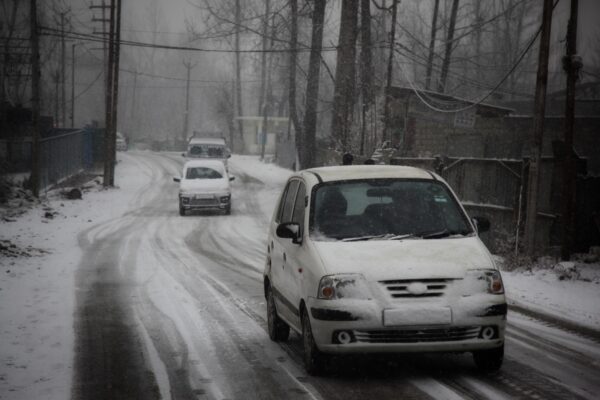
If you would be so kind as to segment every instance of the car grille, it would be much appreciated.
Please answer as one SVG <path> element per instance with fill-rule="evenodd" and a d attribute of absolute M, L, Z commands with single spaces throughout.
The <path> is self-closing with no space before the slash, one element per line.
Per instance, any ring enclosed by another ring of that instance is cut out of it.
<path fill-rule="evenodd" d="M 379 282 L 386 290 L 392 298 L 402 298 L 425 297 L 438 297 L 443 296 L 449 284 L 453 280 L 449 279 L 421 279 L 419 280 L 393 280 L 381 281 Z M 424 293 L 417 294 L 409 292 L 409 286 L 414 283 L 419 283 L 425 285 L 427 289 Z"/>
<path fill-rule="evenodd" d="M 393 330 L 383 330 L 353 331 L 357 342 L 368 343 L 413 343 L 458 341 L 474 339 L 478 337 L 480 328 L 475 326 L 469 326 L 467 327 L 457 327 L 442 329 L 438 328 L 434 329 Z"/>
<path fill-rule="evenodd" d="M 218 205 L 218 200 L 215 198 L 201 198 L 195 199 L 197 198 L 193 198 L 191 199 L 190 200 L 190 205 L 195 206 L 214 206 Z"/>

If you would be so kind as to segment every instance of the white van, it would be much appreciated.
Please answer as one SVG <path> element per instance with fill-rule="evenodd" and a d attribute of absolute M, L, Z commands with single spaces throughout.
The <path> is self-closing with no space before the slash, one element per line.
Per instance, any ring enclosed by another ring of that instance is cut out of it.
<path fill-rule="evenodd" d="M 268 332 L 273 341 L 287 340 L 290 328 L 303 336 L 304 365 L 311 375 L 318 372 L 329 354 L 343 353 L 460 352 L 472 352 L 477 366 L 484 370 L 496 370 L 502 365 L 507 306 L 500 272 L 477 233 L 489 229 L 489 221 L 483 218 L 470 219 L 447 183 L 436 174 L 413 167 L 361 165 L 317 168 L 298 172 L 289 179 L 273 215 L 268 236 L 268 250 L 264 273 L 264 290 L 267 303 Z"/>
<path fill-rule="evenodd" d="M 231 157 L 231 153 L 224 139 L 220 138 L 206 138 L 192 137 L 188 143 L 187 150 L 183 156 L 190 159 L 212 159 L 221 160 L 227 169 L 227 160 Z"/>

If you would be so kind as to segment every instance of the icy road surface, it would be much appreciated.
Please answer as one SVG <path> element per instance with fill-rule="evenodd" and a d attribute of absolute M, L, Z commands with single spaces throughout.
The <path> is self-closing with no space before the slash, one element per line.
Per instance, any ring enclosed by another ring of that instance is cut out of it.
<path fill-rule="evenodd" d="M 289 342 L 281 345 L 270 341 L 266 332 L 266 311 L 261 274 L 265 256 L 267 223 L 286 175 L 262 173 L 255 158 L 233 157 L 230 161 L 231 173 L 237 178 L 233 183 L 233 207 L 231 216 L 198 214 L 179 217 L 177 206 L 177 186 L 171 178 L 179 175 L 183 160 L 177 155 L 146 152 L 132 152 L 118 156 L 145 172 L 145 182 L 123 216 L 90 227 L 78 236 L 83 257 L 76 276 L 75 357 L 72 396 L 76 399 L 410 399 L 513 399 L 595 399 L 600 391 L 600 346 L 598 339 L 549 325 L 514 312 L 509 315 L 506 361 L 500 373 L 488 375 L 478 373 L 469 355 L 421 355 L 341 359 L 340 366 L 323 377 L 307 377 L 301 363 L 301 341 L 294 333 Z"/>

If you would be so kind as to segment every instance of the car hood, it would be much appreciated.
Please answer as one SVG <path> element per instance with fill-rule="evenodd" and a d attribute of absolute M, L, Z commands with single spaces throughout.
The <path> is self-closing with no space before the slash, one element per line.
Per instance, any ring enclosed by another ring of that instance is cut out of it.
<path fill-rule="evenodd" d="M 180 186 L 180 191 L 188 193 L 207 193 L 229 191 L 229 183 L 228 179 L 191 179 L 189 180 L 185 179 L 181 181 Z"/>
<path fill-rule="evenodd" d="M 369 241 L 351 242 L 333 241 L 335 242 L 317 241 L 312 242 L 323 263 L 326 274 L 349 273 L 359 273 L 364 275 L 367 280 L 374 281 L 397 279 L 410 279 L 441 278 L 456 279 L 464 277 L 466 271 L 470 269 L 495 268 L 494 264 L 489 253 L 477 236 L 463 238 L 441 239 L 373 240 Z"/>

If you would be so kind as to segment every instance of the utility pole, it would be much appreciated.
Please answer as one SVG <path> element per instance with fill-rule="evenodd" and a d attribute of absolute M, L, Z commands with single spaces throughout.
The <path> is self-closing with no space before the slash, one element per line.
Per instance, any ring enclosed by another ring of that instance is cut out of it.
<path fill-rule="evenodd" d="M 115 16 L 115 7 L 114 2 L 117 0 L 110 0 L 110 9 L 108 41 L 107 82 L 105 96 L 105 124 L 104 147 L 104 160 L 103 187 L 113 186 L 114 182 L 114 176 L 113 178 L 114 168 L 113 162 L 114 156 L 114 152 L 112 144 L 112 130 L 113 94 L 114 54 L 114 36 L 115 28 L 114 24 Z"/>
<path fill-rule="evenodd" d="M 133 93 L 132 92 L 131 109 L 130 113 L 132 120 L 133 118 L 133 124 L 129 126 L 133 128 L 131 133 L 132 135 L 135 131 L 135 135 L 137 135 L 136 123 L 137 115 L 136 105 L 137 87 L 137 79 L 138 75 L 137 68 L 134 72 Z"/>
<path fill-rule="evenodd" d="M 61 73 L 61 122 L 61 126 L 63 129 L 66 125 L 66 54 L 65 31 L 65 17 L 66 11 L 60 13 L 61 25 L 61 66 L 62 64 Z"/>
<path fill-rule="evenodd" d="M 574 219 L 576 199 L 576 172 L 573 148 L 575 101 L 576 84 L 579 72 L 582 67 L 582 63 L 581 58 L 577 56 L 577 32 L 578 10 L 578 0 L 571 0 L 570 17 L 567 33 L 566 44 L 566 54 L 563 58 L 563 67 L 567 75 L 566 102 L 565 116 L 564 159 L 562 203 L 562 220 L 563 230 L 562 235 L 561 258 L 564 260 L 569 260 L 572 251 L 574 239 Z"/>
<path fill-rule="evenodd" d="M 32 108 L 32 154 L 31 173 L 30 178 L 32 190 L 35 197 L 39 197 L 41 172 L 40 151 L 40 125 L 39 121 L 40 113 L 40 74 L 39 43 L 37 20 L 37 0 L 30 0 L 30 27 L 31 49 L 32 87 L 31 110 Z"/>
<path fill-rule="evenodd" d="M 76 43 L 73 43 L 71 47 L 71 55 L 72 59 L 71 66 L 71 111 L 70 116 L 71 124 L 71 128 L 74 128 L 75 108 L 75 49 Z"/>
<path fill-rule="evenodd" d="M 191 69 L 195 67 L 195 64 L 192 64 L 190 60 L 185 61 L 184 59 L 183 63 L 187 71 L 186 88 L 186 96 L 184 117 L 184 121 L 182 135 L 182 139 L 184 143 L 187 139 L 189 127 L 189 114 L 190 92 L 190 87 Z"/>
<path fill-rule="evenodd" d="M 530 152 L 530 156 L 528 180 L 528 189 L 526 209 L 526 219 L 524 237 L 524 242 L 527 254 L 533 256 L 535 252 L 535 241 L 537 210 L 539 177 L 540 162 L 542 153 L 544 122 L 545 116 L 545 103 L 548 73 L 549 46 L 553 9 L 552 0 L 544 0 L 540 43 L 534 107 L 533 124 L 533 140 Z"/>
<path fill-rule="evenodd" d="M 113 92 L 111 106 L 112 104 L 112 116 L 110 144 L 111 149 L 110 154 L 112 159 L 111 168 L 111 173 L 110 177 L 111 181 L 111 186 L 114 186 L 116 158 L 116 148 L 118 105 L 120 62 L 120 42 L 121 18 L 122 0 L 113 0 L 114 17 L 117 21 L 113 22 L 114 25 L 114 37 L 113 50 L 115 54 L 114 56 L 113 75 Z M 116 1 L 116 7 L 114 4 Z"/>
<path fill-rule="evenodd" d="M 391 91 L 393 79 L 393 62 L 394 48 L 397 13 L 397 6 L 398 0 L 392 0 L 392 18 L 390 32 L 390 38 L 387 71 L 387 79 L 385 92 L 384 111 L 384 124 L 382 142 L 384 142 L 388 139 L 390 127 L 390 109 Z"/>

